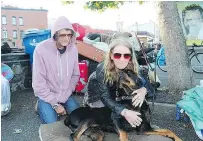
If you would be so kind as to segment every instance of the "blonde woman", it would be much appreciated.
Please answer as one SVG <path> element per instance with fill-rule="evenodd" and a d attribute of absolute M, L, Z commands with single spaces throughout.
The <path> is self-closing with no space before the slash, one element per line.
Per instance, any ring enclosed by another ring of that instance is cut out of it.
<path fill-rule="evenodd" d="M 124 117 L 129 123 L 132 127 L 135 127 L 140 125 L 142 121 L 143 120 L 139 117 L 140 113 L 130 110 L 129 110 L 123 105 L 115 100 L 117 91 L 119 95 L 123 93 L 123 89 L 117 89 L 120 71 L 129 71 L 133 73 L 135 75 L 139 77 L 138 70 L 138 64 L 136 58 L 133 53 L 132 46 L 128 41 L 126 38 L 120 38 L 122 37 L 115 39 L 114 39 L 110 45 L 110 49 L 108 54 L 107 55 L 105 60 L 103 63 L 99 64 L 96 70 L 96 85 L 94 85 L 94 88 L 88 89 L 88 93 L 90 91 L 96 95 L 96 94 L 100 94 L 98 97 L 104 105 L 105 106 L 111 109 L 112 113 L 112 118 L 119 118 Z M 140 78 L 142 82 L 139 89 L 136 90 L 132 93 L 137 93 L 137 95 L 133 97 L 132 102 L 132 103 L 135 107 L 139 105 L 141 107 L 147 93 L 147 89 L 144 86 L 144 80 Z M 95 103 L 90 103 L 93 104 Z M 94 107 L 96 106 L 91 106 Z"/>
<path fill-rule="evenodd" d="M 88 85 L 88 91 L 86 97 L 88 97 L 84 103 L 92 108 L 85 107 L 87 108 L 81 107 L 83 108 L 74 111 L 66 118 L 64 122 L 67 126 L 71 127 L 74 132 L 70 137 L 78 140 L 85 131 L 91 139 L 96 138 L 102 141 L 104 136 L 101 131 L 102 129 L 106 129 L 111 131 L 111 125 L 113 125 L 115 130 L 119 136 L 120 141 L 128 141 L 128 136 L 127 132 L 134 130 L 141 133 L 148 130 L 158 128 L 157 126 L 151 126 L 144 112 L 148 110 L 147 104 L 144 102 L 147 92 L 146 85 L 146 81 L 139 76 L 138 69 L 138 64 L 136 59 L 133 53 L 132 45 L 129 43 L 127 38 L 115 38 L 110 45 L 110 49 L 107 55 L 105 60 L 97 66 L 96 71 L 91 74 L 89 78 Z M 132 105 L 128 105 L 131 104 L 128 100 L 119 100 L 117 99 L 127 94 L 124 92 L 129 92 L 122 89 L 125 88 L 121 85 L 125 80 L 121 77 L 123 76 L 129 80 L 129 82 L 133 80 L 137 87 L 136 87 L 134 91 L 129 93 L 136 94 L 136 95 L 132 97 Z M 91 128 L 93 124 L 97 125 L 101 125 L 101 130 L 97 128 L 92 130 L 87 130 L 90 126 Z M 137 107 L 137 106 L 142 107 L 138 111 L 142 112 L 142 116 L 139 112 L 134 111 Z M 148 134 L 158 134 L 163 135 L 163 132 L 160 133 L 154 132 Z M 152 136 L 151 140 L 155 139 L 159 140 L 157 137 Z M 160 140 L 168 140 L 168 138 L 161 138 Z M 128 122 L 130 126 L 126 125 L 126 122 Z M 147 136 L 147 141 L 151 138 Z M 168 129 L 166 135 L 168 137 Z M 135 109 L 132 106 L 136 107 Z M 131 79 L 130 81 L 129 76 Z M 143 119 L 139 118 L 142 117 Z M 129 109 L 126 108 L 129 107 Z"/>

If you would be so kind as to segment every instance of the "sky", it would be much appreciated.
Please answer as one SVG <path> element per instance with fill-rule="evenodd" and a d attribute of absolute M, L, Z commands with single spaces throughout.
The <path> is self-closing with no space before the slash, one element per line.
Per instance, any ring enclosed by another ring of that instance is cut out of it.
<path fill-rule="evenodd" d="M 108 29 L 115 30 L 117 29 L 116 22 L 121 21 L 123 21 L 123 28 L 130 26 L 131 26 L 137 22 L 139 24 L 150 23 L 148 22 L 156 21 L 156 14 L 154 8 L 153 2 L 148 2 L 141 5 L 138 4 L 138 2 L 130 3 L 126 3 L 118 9 L 109 9 L 103 13 L 99 13 L 88 10 L 83 9 L 84 1 L 75 1 L 74 4 L 68 5 L 62 5 L 61 0 L 2 0 L 4 5 L 12 5 L 17 6 L 20 8 L 34 8 L 38 9 L 41 7 L 48 10 L 48 21 L 49 26 L 51 26 L 53 22 L 57 17 L 61 16 L 65 16 L 73 23 L 77 23 L 85 25 L 88 25 L 93 28 L 104 29 Z"/>

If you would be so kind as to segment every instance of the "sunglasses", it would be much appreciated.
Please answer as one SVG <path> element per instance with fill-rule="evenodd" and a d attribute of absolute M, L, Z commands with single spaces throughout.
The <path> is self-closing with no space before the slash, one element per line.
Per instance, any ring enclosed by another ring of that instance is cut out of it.
<path fill-rule="evenodd" d="M 67 36 L 67 37 L 72 38 L 73 34 L 60 34 L 59 37 L 64 38 Z"/>
<path fill-rule="evenodd" d="M 124 58 L 124 59 L 129 60 L 131 59 L 131 54 L 124 54 L 118 53 L 114 53 L 113 55 L 115 59 L 120 59 L 122 55 Z"/>

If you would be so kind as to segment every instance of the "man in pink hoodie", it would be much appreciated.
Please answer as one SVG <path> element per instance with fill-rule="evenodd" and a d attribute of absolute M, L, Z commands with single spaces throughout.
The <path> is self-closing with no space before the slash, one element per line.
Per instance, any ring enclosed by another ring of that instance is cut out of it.
<path fill-rule="evenodd" d="M 75 43 L 76 40 L 75 33 L 71 24 L 67 18 L 63 17 L 59 17 L 55 22 L 52 27 L 51 34 L 52 38 L 46 40 L 38 44 L 35 49 L 33 57 L 33 79 L 32 84 L 35 94 L 38 98 L 38 110 L 40 118 L 43 123 L 52 123 L 58 120 L 58 115 L 63 115 L 71 112 L 75 109 L 79 107 L 79 105 L 72 95 L 73 90 L 74 91 L 80 75 L 78 63 L 78 52 Z"/>

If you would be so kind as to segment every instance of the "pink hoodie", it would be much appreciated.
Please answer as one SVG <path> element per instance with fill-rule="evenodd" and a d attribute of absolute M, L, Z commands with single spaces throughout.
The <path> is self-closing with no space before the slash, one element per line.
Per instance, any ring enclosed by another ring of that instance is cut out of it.
<path fill-rule="evenodd" d="M 39 43 L 36 47 L 34 52 L 33 59 L 33 69 L 32 86 L 34 90 L 35 95 L 46 102 L 50 103 L 52 106 L 57 103 L 65 103 L 68 99 L 72 93 L 74 91 L 80 75 L 78 63 L 78 53 L 77 49 L 75 45 L 75 34 L 72 39 L 70 44 L 67 46 L 66 51 L 62 54 L 60 54 L 56 46 L 56 42 L 51 38 Z M 52 37 L 58 31 L 65 28 L 71 29 L 74 31 L 72 26 L 68 19 L 64 17 L 59 17 L 56 21 L 53 26 L 51 34 L 52 34 Z"/>

